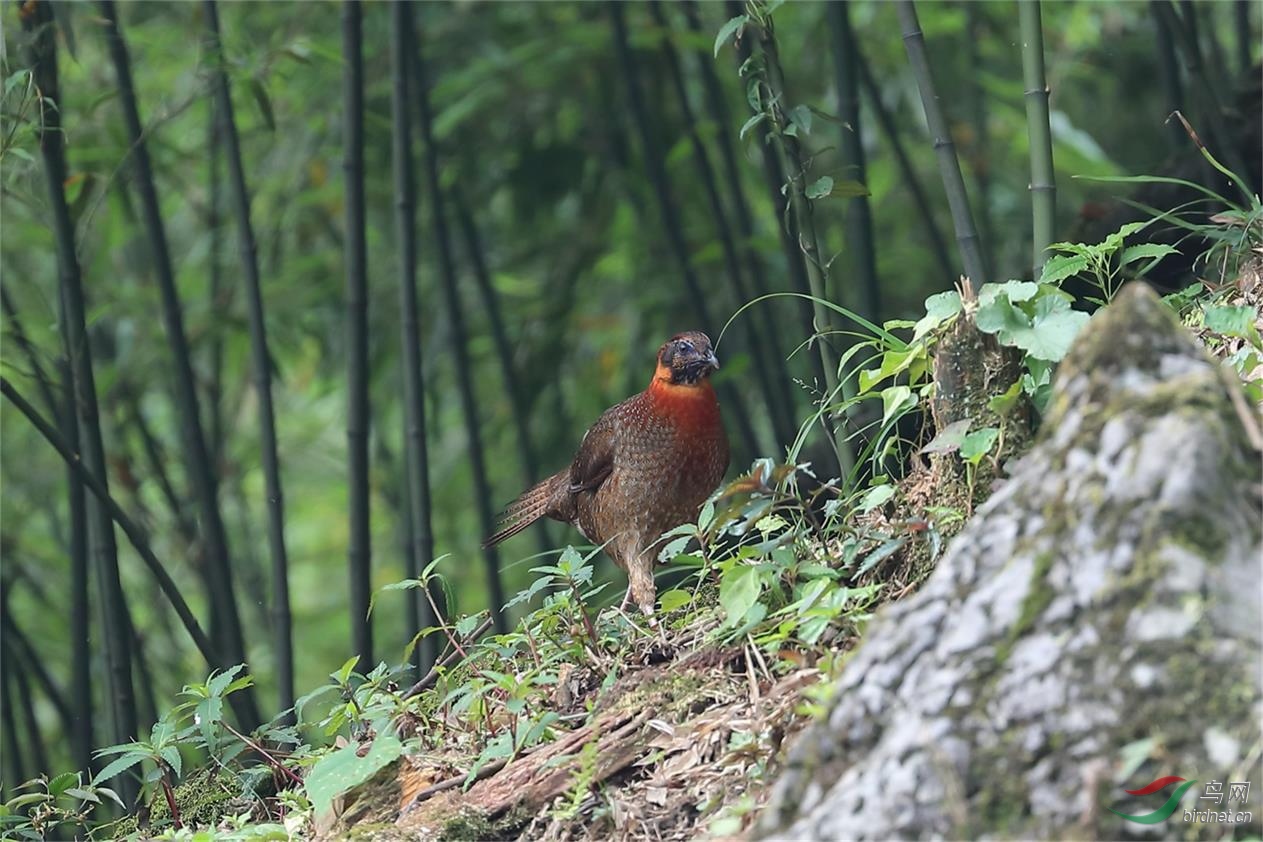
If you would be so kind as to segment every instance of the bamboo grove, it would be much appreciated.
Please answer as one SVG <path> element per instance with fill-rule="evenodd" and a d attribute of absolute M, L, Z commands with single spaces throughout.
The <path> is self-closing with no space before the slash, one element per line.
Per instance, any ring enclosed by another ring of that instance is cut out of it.
<path fill-rule="evenodd" d="M 242 730 L 287 714 L 304 688 L 353 654 L 365 665 L 411 661 L 417 676 L 434 666 L 440 637 L 423 633 L 456 612 L 490 608 L 497 630 L 513 620 L 502 608 L 532 566 L 578 538 L 553 525 L 498 551 L 478 546 L 508 494 L 552 471 L 600 408 L 642 387 L 643 359 L 660 336 L 695 327 L 722 338 L 720 392 L 740 469 L 759 456 L 780 457 L 800 434 L 821 479 L 852 469 L 846 431 L 863 420 L 814 412 L 820 394 L 834 390 L 856 321 L 825 305 L 835 301 L 873 324 L 905 316 L 963 275 L 977 282 L 1037 276 L 1048 245 L 1090 225 L 1112 192 L 1069 176 L 1134 174 L 1189 152 L 1188 134 L 1163 128 L 1165 115 L 1181 109 L 1234 172 L 1254 174 L 1233 97 L 1256 60 L 1257 11 L 1246 3 L 1056 4 L 669 2 L 589 4 L 124 4 L 42 1 L 6 6 L 3 282 L 3 659 L 0 730 L 6 786 L 52 769 L 98 767 L 92 751 L 146 733 L 166 700 L 193 678 L 247 662 L 260 683 L 231 697 Z M 454 587 L 380 589 L 419 576 L 438 558 Z"/>

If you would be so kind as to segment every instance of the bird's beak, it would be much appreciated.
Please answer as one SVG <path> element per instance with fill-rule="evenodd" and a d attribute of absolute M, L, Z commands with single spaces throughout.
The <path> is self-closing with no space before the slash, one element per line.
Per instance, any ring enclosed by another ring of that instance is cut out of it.
<path fill-rule="evenodd" d="M 713 350 L 708 350 L 705 359 L 707 363 L 713 370 L 717 370 L 720 368 L 720 364 Z"/>

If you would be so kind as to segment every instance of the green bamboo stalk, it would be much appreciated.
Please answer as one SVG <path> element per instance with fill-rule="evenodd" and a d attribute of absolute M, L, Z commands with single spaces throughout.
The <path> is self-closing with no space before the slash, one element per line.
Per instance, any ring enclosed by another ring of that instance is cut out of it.
<path fill-rule="evenodd" d="M 1019 0 L 1018 6 L 1022 45 L 1022 58 L 1031 171 L 1030 193 L 1032 201 L 1033 225 L 1032 279 L 1039 280 L 1047 257 L 1046 250 L 1056 239 L 1056 191 L 1049 109 L 1049 89 L 1046 81 L 1040 5 L 1039 0 Z"/>
<path fill-rule="evenodd" d="M 649 7 L 655 22 L 664 34 L 663 48 L 673 89 L 680 108 L 692 148 L 696 170 L 701 179 L 720 244 L 727 276 L 739 305 L 754 299 L 745 281 L 745 271 L 719 191 L 718 182 L 705 144 L 698 129 L 698 122 L 689 100 L 684 73 L 670 38 L 670 26 L 661 0 L 652 0 Z M 773 369 L 774 361 L 764 350 L 763 336 L 768 332 L 752 319 L 743 321 L 746 345 L 752 356 L 759 385 L 765 401 L 776 441 L 784 446 L 793 441 L 796 431 L 792 416 L 786 414 L 792 400 L 787 388 L 789 378 Z"/>
<path fill-rule="evenodd" d="M 814 334 L 815 309 L 810 301 L 811 289 L 790 212 L 787 198 L 782 191 L 787 183 L 778 149 L 768 142 L 759 143 L 765 189 L 775 211 L 776 226 L 793 290 L 802 296 L 795 304 L 803 334 L 809 337 Z M 754 54 L 751 38 L 743 37 L 737 41 L 736 62 L 739 75 L 744 72 L 743 68 L 752 67 Z M 823 390 L 826 379 L 822 356 L 818 354 L 807 354 L 818 389 Z M 725 7 L 730 18 L 743 15 L 743 3 L 738 0 L 727 0 Z M 840 475 L 841 467 L 834 453 L 832 469 Z"/>
<path fill-rule="evenodd" d="M 53 393 L 53 381 L 44 368 L 39 351 L 30 340 L 23 326 L 23 321 L 6 286 L 0 286 L 0 307 L 8 324 L 5 331 L 15 342 L 29 366 L 30 374 L 36 385 L 44 402 L 46 411 L 55 416 L 60 416 L 62 404 Z"/>
<path fill-rule="evenodd" d="M 59 687 L 26 635 L 17 625 L 9 609 L 7 597 L 0 606 L 0 636 L 5 646 L 11 646 L 13 653 L 20 663 L 8 668 L 22 672 L 29 672 L 40 687 L 45 697 L 53 707 L 61 724 L 63 734 L 72 734 L 75 728 L 74 714 L 63 690 Z M 45 771 L 52 771 L 46 763 L 41 763 L 39 768 Z"/>
<path fill-rule="evenodd" d="M 64 717 L 64 733 L 69 736 L 72 756 L 77 769 L 89 769 L 92 761 L 92 723 L 90 655 L 90 619 L 88 603 L 89 579 L 89 543 L 86 499 L 83 487 L 71 469 L 67 468 L 68 519 L 67 530 L 70 565 L 71 597 L 68 607 L 71 650 L 71 686 L 74 690 L 74 710 Z M 25 357 L 49 415 L 56 418 L 67 441 L 79 441 L 79 429 L 74 397 L 73 376 L 66 357 L 57 360 L 62 390 L 61 401 L 54 395 L 52 383 L 41 362 L 39 353 L 31 342 L 22 325 L 22 320 L 6 287 L 0 287 L 0 306 L 7 322 L 6 329 Z M 63 305 L 60 321 L 66 322 Z M 36 668 L 42 668 L 42 661 L 36 660 Z"/>
<path fill-rule="evenodd" d="M 1170 0 L 1159 0 L 1154 7 L 1155 11 L 1166 23 L 1173 36 L 1186 70 L 1198 87 L 1196 100 L 1200 105 L 1199 114 L 1206 124 L 1212 152 L 1233 172 L 1241 175 L 1250 172 L 1223 119 L 1223 110 L 1216 87 L 1208 76 L 1196 36 L 1195 19 L 1191 15 L 1183 26 Z"/>
<path fill-rule="evenodd" d="M 981 45 L 987 36 L 983 26 L 985 5 L 966 1 L 966 41 L 970 73 L 968 92 L 970 117 L 973 125 L 973 139 L 969 156 L 970 168 L 977 191 L 978 221 L 984 269 L 990 276 L 994 271 L 994 228 L 992 221 L 990 165 L 991 161 L 986 90 L 982 83 L 984 69 L 981 50 Z"/>
<path fill-rule="evenodd" d="M 685 284 L 693 319 L 701 323 L 701 329 L 713 335 L 718 323 L 712 319 L 707 295 L 692 265 L 679 212 L 671 194 L 663 154 L 651 124 L 627 32 L 624 5 L 616 2 L 608 4 L 614 35 L 614 46 L 624 81 L 628 105 L 640 139 L 644 160 L 657 202 L 664 232 Z M 744 451 L 738 462 L 749 461 L 754 455 L 763 452 L 743 401 L 731 384 L 721 382 L 718 391 L 725 410 L 736 424 L 740 443 Z"/>
<path fill-rule="evenodd" d="M 473 369 L 469 355 L 469 339 L 465 324 L 464 308 L 460 299 L 454 257 L 447 222 L 444 191 L 441 184 L 439 151 L 433 132 L 433 122 L 429 97 L 429 83 L 419 37 L 411 55 L 412 80 L 416 83 L 413 96 L 417 103 L 418 124 L 424 151 L 424 170 L 431 201 L 431 220 L 439 261 L 439 275 L 443 283 L 455 365 L 474 489 L 474 502 L 483 535 L 493 534 L 496 523 L 492 504 L 493 496 L 487 473 Z M 506 599 L 500 567 L 498 550 L 494 547 L 482 547 L 490 601 L 489 608 L 498 633 L 505 633 L 508 627 L 504 612 Z"/>
<path fill-rule="evenodd" d="M 105 480 L 106 464 L 91 351 L 86 325 L 87 306 L 76 249 L 74 229 L 64 191 L 67 172 L 60 106 L 63 101 L 59 85 L 52 9 L 48 3 L 41 3 L 23 21 L 24 28 L 32 35 L 31 63 L 41 98 L 40 145 L 51 211 L 59 279 L 63 340 L 70 366 L 80 439 L 74 444 L 82 450 L 81 467 L 86 466 Z M 100 595 L 99 611 L 102 622 L 113 737 L 120 743 L 136 738 L 137 734 L 129 641 L 126 633 L 125 608 L 114 530 L 104 506 L 92 501 L 88 506 L 93 562 Z M 119 784 L 128 795 L 134 794 L 134 786 L 128 778 Z"/>
<path fill-rule="evenodd" d="M 135 175 L 135 184 L 141 199 L 141 213 L 153 258 L 153 266 L 162 301 L 162 316 L 174 368 L 175 403 L 181 424 L 188 475 L 196 497 L 207 562 L 214 574 L 211 580 L 217 585 L 211 596 L 216 605 L 212 617 L 220 620 L 222 627 L 211 631 L 229 663 L 247 663 L 244 636 L 236 603 L 227 538 L 218 502 L 217 478 L 211 464 L 203 429 L 189 346 L 164 223 L 133 83 L 130 59 L 113 0 L 100 0 L 107 44 L 114 69 Z M 248 715 L 240 723 L 251 730 L 261 721 L 252 687 L 231 696 Z"/>
<path fill-rule="evenodd" d="M 843 122 L 840 146 L 844 177 L 863 184 L 867 183 L 866 164 L 863 143 L 855 36 L 850 23 L 850 2 L 831 2 L 826 4 L 826 15 L 833 55 L 839 119 Z M 860 292 L 859 311 L 871 320 L 881 321 L 881 299 L 874 241 L 872 214 L 868 196 L 862 195 L 847 200 L 846 241 L 852 273 Z"/>
<path fill-rule="evenodd" d="M 1255 40 L 1252 34 L 1250 16 L 1250 0 L 1234 0 L 1233 11 L 1234 28 L 1236 35 L 1236 59 L 1239 73 L 1248 73 L 1254 65 L 1252 54 Z"/>
<path fill-rule="evenodd" d="M 898 0 L 897 7 L 905 46 L 921 98 L 953 220 L 958 248 L 965 273 L 977 288 L 987 282 L 980 244 L 954 144 L 936 92 L 925 46 L 924 38 L 912 0 Z"/>
<path fill-rule="evenodd" d="M 723 166 L 723 179 L 728 185 L 742 245 L 742 258 L 750 274 L 752 296 L 759 298 L 767 296 L 774 290 L 768 280 L 765 262 L 756 245 L 756 231 L 753 217 L 742 184 L 742 171 L 737 162 L 738 143 L 733 136 L 733 126 L 724 89 L 715 70 L 712 58 L 706 51 L 698 49 L 695 56 L 703 84 L 705 102 L 716 131 L 716 146 L 720 149 Z M 768 328 L 762 335 L 773 358 L 781 368 L 779 381 L 786 387 L 785 413 L 792 425 L 797 417 L 796 403 L 798 391 L 790 386 L 791 377 L 787 367 L 788 359 L 779 337 L 780 330 L 769 313 Z M 696 0 L 686 0 L 683 5 L 690 32 L 700 35 L 703 29 Z M 765 175 L 768 164 L 775 164 L 775 155 L 764 147 Z M 778 225 L 783 245 L 793 245 L 782 226 Z M 793 258 L 788 264 L 801 275 L 801 262 Z M 806 278 L 802 275 L 800 291 L 806 291 Z M 784 182 L 776 175 L 773 179 L 777 185 Z M 810 325 L 810 307 L 805 310 Z"/>
<path fill-rule="evenodd" d="M 69 731 L 76 768 L 87 771 L 92 768 L 92 751 L 94 746 L 92 704 L 90 584 L 89 547 L 89 510 L 85 487 L 71 467 L 66 466 L 67 478 L 70 544 L 69 548 L 71 589 L 69 626 L 71 641 L 71 685 L 73 689 L 74 725 Z M 65 441 L 79 442 L 81 438 L 74 394 L 75 383 L 70 362 L 64 357 L 60 362 L 63 401 L 58 416 Z"/>
<path fill-rule="evenodd" d="M 267 342 L 266 321 L 248 191 L 223 51 L 216 0 L 205 0 L 204 7 L 208 45 L 215 62 L 212 79 L 229 173 L 229 187 L 238 227 L 238 248 L 241 258 L 246 297 L 254 384 L 259 413 L 260 447 L 265 486 L 269 549 L 271 553 L 273 642 L 279 710 L 292 708 L 295 699 L 292 630 L 288 577 L 288 558 L 284 536 L 284 500 L 281 480 L 272 389 L 271 359 Z"/>
<path fill-rule="evenodd" d="M 453 187 L 449 192 L 479 295 L 491 329 L 492 339 L 505 391 L 508 395 L 523 475 L 523 487 L 529 487 L 541 478 L 538 455 L 530 432 L 529 413 L 522 378 L 513 362 L 513 356 L 500 305 L 499 297 L 492 283 L 481 238 L 475 220 L 458 188 Z M 555 547 L 545 523 L 541 522 L 532 528 L 540 552 L 547 552 Z"/>
<path fill-rule="evenodd" d="M 762 92 L 761 105 L 769 116 L 771 142 L 780 157 L 781 169 L 788 177 L 785 187 L 797 237 L 798 259 L 804 267 L 812 299 L 814 341 L 824 377 L 827 400 L 846 399 L 845 384 L 839 371 L 839 359 L 831 344 L 836 327 L 826 302 L 831 300 L 827 272 L 814 219 L 813 203 L 806 193 L 807 164 L 796 137 L 789 132 L 789 122 L 785 107 L 787 97 L 783 71 L 779 58 L 773 22 L 770 13 L 751 18 L 750 24 L 759 39 L 762 62 L 757 65 Z M 855 459 L 841 423 L 836 422 L 830 413 L 823 421 L 842 476 L 849 475 Z"/>
<path fill-rule="evenodd" d="M 17 707 L 21 711 L 23 731 L 26 737 L 30 756 L 34 768 L 38 770 L 50 770 L 49 758 L 35 713 L 35 700 L 28 674 L 29 667 L 21 662 L 5 641 L 3 648 L 9 650 L 6 654 L 5 665 L 14 672 L 16 679 L 16 694 L 19 701 Z"/>
<path fill-rule="evenodd" d="M 1155 27 L 1159 62 L 1166 102 L 1165 112 L 1171 113 L 1184 110 L 1184 99 L 1182 82 L 1172 33 L 1164 16 L 1158 12 L 1158 7 L 1162 0 L 1150 0 L 1149 6 Z M 1172 153 L 1182 149 L 1186 142 L 1186 137 L 1178 121 L 1167 121 L 1166 132 Z"/>
<path fill-rule="evenodd" d="M 212 313 L 225 313 L 229 304 L 224 286 L 221 262 L 222 249 L 221 214 L 221 180 L 220 173 L 222 152 L 220 139 L 217 97 L 208 97 L 207 178 L 207 213 L 206 224 L 208 236 L 207 262 L 208 266 L 208 295 Z M 208 341 L 209 371 L 207 387 L 207 412 L 208 454 L 212 468 L 218 479 L 222 466 L 224 442 L 223 376 L 224 360 L 223 330 L 213 324 Z"/>
<path fill-rule="evenodd" d="M 861 86 L 889 148 L 892 153 L 904 184 L 912 197 L 936 264 L 943 277 L 952 277 L 955 273 L 945 238 L 937 222 L 925 188 L 914 167 L 901 136 L 900 129 L 889 109 L 885 105 L 863 50 L 856 43 L 856 56 Z"/>
<path fill-rule="evenodd" d="M 364 170 L 364 155 L 362 6 L 359 0 L 347 0 L 342 7 L 344 130 L 344 153 L 346 237 L 346 288 L 348 413 L 347 418 L 349 531 L 348 558 L 351 622 L 354 651 L 361 656 L 361 665 L 372 666 L 372 627 L 368 612 L 371 596 L 371 551 L 369 430 L 370 424 L 367 263 Z"/>
<path fill-rule="evenodd" d="M 15 681 L 15 670 L 0 670 L 0 750 L 0 754 L 3 758 L 3 771 L 9 783 L 4 795 L 11 796 L 19 792 L 16 788 L 27 780 L 27 770 L 24 760 L 21 743 L 19 742 L 17 722 L 14 712 L 19 706 L 13 700 L 13 685 Z"/>
<path fill-rule="evenodd" d="M 399 254 L 401 321 L 406 441 L 405 463 L 408 478 L 411 525 L 413 543 L 405 564 L 407 578 L 417 578 L 422 568 L 434 558 L 425 400 L 416 275 L 417 249 L 415 225 L 416 190 L 413 163 L 408 63 L 414 38 L 410 3 L 398 2 L 391 6 L 392 139 L 396 232 Z M 437 619 L 424 596 L 416 591 L 410 591 L 408 639 L 421 630 L 435 626 Z M 434 664 L 437 655 L 436 635 L 427 635 L 420 640 L 417 668 L 421 674 Z"/>
<path fill-rule="evenodd" d="M 131 519 L 110 494 L 103 473 L 96 468 L 88 468 L 87 461 L 66 442 L 59 433 L 21 394 L 7 378 L 0 377 L 0 394 L 7 398 L 57 452 L 99 503 L 109 519 L 121 529 L 152 574 L 207 664 L 214 669 L 226 669 L 229 665 L 221 659 L 210 639 L 201 628 L 177 586 L 151 548 L 144 529 Z M 131 635 L 125 631 L 124 638 L 130 641 Z M 235 693 L 231 698 L 235 700 L 241 693 Z"/>

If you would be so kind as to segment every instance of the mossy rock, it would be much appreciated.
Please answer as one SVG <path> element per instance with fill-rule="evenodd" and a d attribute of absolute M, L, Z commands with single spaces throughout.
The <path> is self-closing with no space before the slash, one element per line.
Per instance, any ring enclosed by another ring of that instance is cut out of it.
<path fill-rule="evenodd" d="M 1033 448 L 960 533 L 917 594 L 881 609 L 839 679 L 829 716 L 799 738 L 760 822 L 759 833 L 772 838 L 1077 837 L 1117 838 L 1259 836 L 1260 810 L 1238 824 L 1184 822 L 1182 811 L 1158 824 L 1133 823 L 1110 810 L 1136 815 L 1159 809 L 1171 790 L 1141 798 L 1126 794 L 1168 774 L 1202 782 L 1181 807 L 1197 810 L 1204 782 L 1258 780 L 1263 681 L 1260 674 L 1259 577 L 1263 467 L 1229 390 L 1236 388 L 1147 287 L 1133 284 L 1088 324 L 1058 374 L 1049 414 Z"/>

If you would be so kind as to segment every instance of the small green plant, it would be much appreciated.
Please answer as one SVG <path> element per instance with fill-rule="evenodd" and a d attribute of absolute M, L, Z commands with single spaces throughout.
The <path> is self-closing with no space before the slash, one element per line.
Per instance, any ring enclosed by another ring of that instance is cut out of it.
<path fill-rule="evenodd" d="M 36 840 L 77 837 L 87 830 L 93 811 L 107 798 L 126 810 L 124 804 L 114 790 L 83 779 L 82 772 L 66 772 L 50 778 L 44 775 L 17 786 L 19 794 L 0 804 L 0 837 Z"/>

